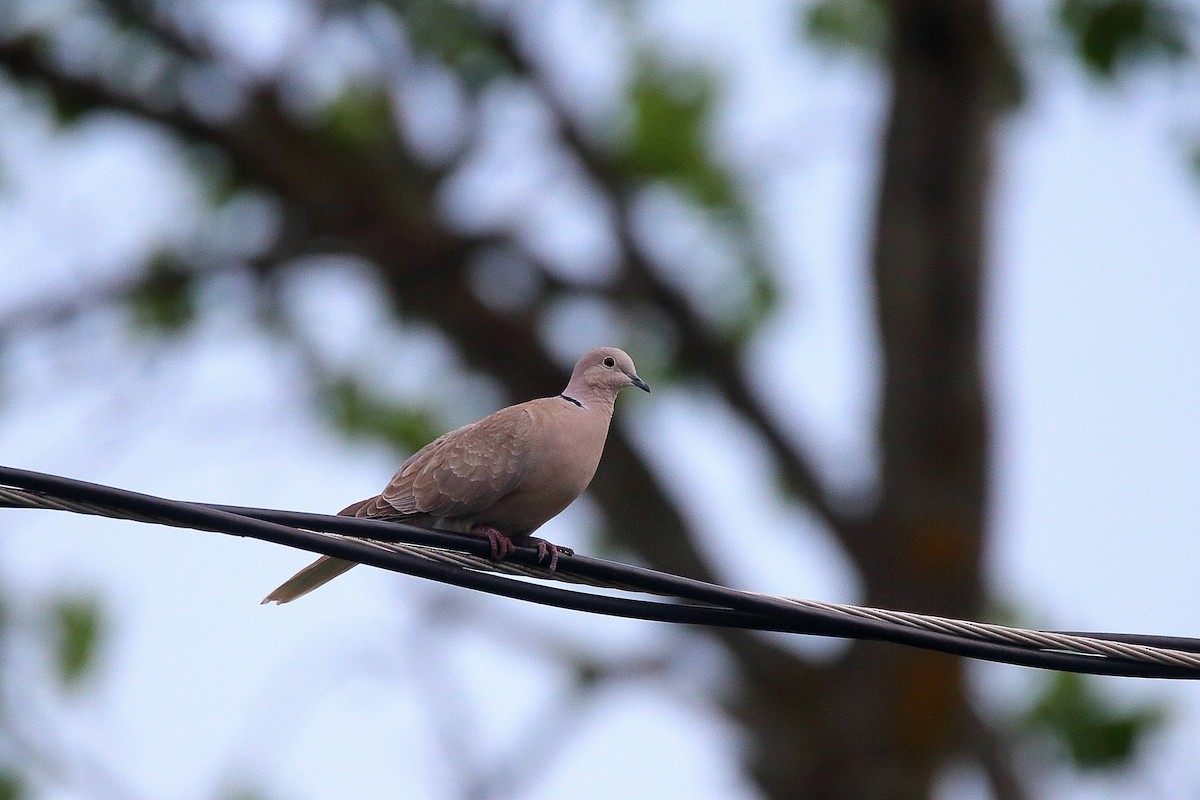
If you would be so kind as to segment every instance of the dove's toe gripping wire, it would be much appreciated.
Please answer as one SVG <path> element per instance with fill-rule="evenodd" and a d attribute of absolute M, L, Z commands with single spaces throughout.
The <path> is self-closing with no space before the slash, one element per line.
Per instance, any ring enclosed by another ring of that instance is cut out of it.
<path fill-rule="evenodd" d="M 531 544 L 535 544 L 537 548 L 538 558 L 539 565 L 549 557 L 548 571 L 552 573 L 556 570 L 560 554 L 567 556 L 574 556 L 574 550 L 565 546 L 558 546 L 546 540 L 535 537 L 527 537 L 526 541 Z"/>
<path fill-rule="evenodd" d="M 516 551 L 516 544 L 512 538 L 492 527 L 484 525 L 476 525 L 471 528 L 472 533 L 484 536 L 488 539 L 490 547 L 490 555 L 493 561 L 501 562 Z M 536 547 L 539 564 L 549 559 L 547 570 L 552 573 L 556 570 L 560 555 L 573 556 L 574 552 L 570 547 L 556 545 L 546 540 L 531 536 L 519 536 L 520 543 L 524 545 L 531 545 Z"/>
<path fill-rule="evenodd" d="M 511 538 L 492 527 L 483 525 L 476 525 L 471 528 L 472 532 L 486 537 L 489 542 L 491 559 L 498 562 L 503 560 L 514 552 L 516 548 Z"/>

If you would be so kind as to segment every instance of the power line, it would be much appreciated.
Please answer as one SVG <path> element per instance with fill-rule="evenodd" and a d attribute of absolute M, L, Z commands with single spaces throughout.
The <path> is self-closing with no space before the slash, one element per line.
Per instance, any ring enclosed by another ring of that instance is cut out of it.
<path fill-rule="evenodd" d="M 655 621 L 885 641 L 991 661 L 1081 673 L 1180 679 L 1200 679 L 1200 639 L 1129 634 L 1040 631 L 912 613 L 806 600 L 742 591 L 632 565 L 583 556 L 562 557 L 554 574 L 537 565 L 536 549 L 523 546 L 501 564 L 488 559 L 489 545 L 482 537 L 422 528 L 402 523 L 286 511 L 176 501 L 42 473 L 0 466 L 0 507 L 48 509 L 111 517 L 243 536 L 350 560 L 401 573 L 484 592 L 572 610 Z M 611 593 L 615 590 L 651 595 L 653 599 L 631 598 Z M 530 581 L 529 577 L 569 584 L 573 589 Z"/>

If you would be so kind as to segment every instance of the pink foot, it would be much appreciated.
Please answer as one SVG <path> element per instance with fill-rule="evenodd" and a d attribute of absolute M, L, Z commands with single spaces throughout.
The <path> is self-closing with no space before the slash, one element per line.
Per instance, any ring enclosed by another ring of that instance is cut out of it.
<path fill-rule="evenodd" d="M 571 548 L 563 546 L 558 546 L 546 540 L 535 537 L 528 537 L 528 542 L 536 544 L 538 555 L 538 563 L 540 563 L 549 555 L 549 562 L 548 571 L 552 573 L 555 571 L 560 554 L 568 556 L 573 556 L 574 552 Z"/>
<path fill-rule="evenodd" d="M 477 525 L 471 528 L 472 532 L 485 536 L 490 544 L 492 560 L 499 562 L 515 551 L 515 546 L 511 538 L 489 526 Z"/>

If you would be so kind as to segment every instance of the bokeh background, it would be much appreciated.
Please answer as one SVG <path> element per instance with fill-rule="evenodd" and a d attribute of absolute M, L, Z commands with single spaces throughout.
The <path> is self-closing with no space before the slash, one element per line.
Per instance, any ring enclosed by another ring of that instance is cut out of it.
<path fill-rule="evenodd" d="M 558 392 L 577 354 L 600 343 L 629 349 L 655 393 L 621 398 L 605 459 L 590 492 L 542 532 L 579 550 L 754 590 L 1057 628 L 1197 635 L 1200 492 L 1200 6 L 1168 0 L 518 0 L 8 0 L 0 4 L 0 462 L 182 499 L 330 512 L 378 491 L 404 456 L 438 433 L 511 402 Z M 1200 695 L 1192 684 L 1072 677 L 958 660 L 892 646 L 695 630 L 539 609 L 362 568 L 288 607 L 257 605 L 309 555 L 234 537 L 11 509 L 0 514 L 0 798 L 968 798 L 1200 798 Z"/>

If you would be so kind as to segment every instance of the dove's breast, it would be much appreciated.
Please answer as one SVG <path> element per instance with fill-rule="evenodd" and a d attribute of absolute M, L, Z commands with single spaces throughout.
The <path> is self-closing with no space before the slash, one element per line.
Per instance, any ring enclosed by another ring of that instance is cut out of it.
<path fill-rule="evenodd" d="M 532 422 L 527 442 L 529 448 L 526 475 L 519 485 L 476 521 L 512 535 L 530 533 L 563 510 L 583 493 L 592 480 L 602 455 L 611 419 L 611 407 L 580 408 L 561 398 L 545 398 L 524 404 Z"/>

